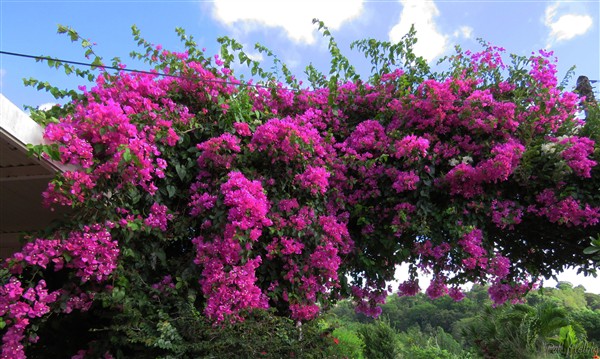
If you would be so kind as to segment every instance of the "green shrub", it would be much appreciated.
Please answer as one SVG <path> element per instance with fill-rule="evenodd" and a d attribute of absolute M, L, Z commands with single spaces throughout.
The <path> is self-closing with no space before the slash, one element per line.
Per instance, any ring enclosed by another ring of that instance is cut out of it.
<path fill-rule="evenodd" d="M 365 357 L 363 353 L 365 345 L 363 341 L 356 332 L 347 328 L 336 328 L 332 334 L 338 341 L 336 352 L 340 354 L 341 357 L 352 359 L 361 359 Z"/>
<path fill-rule="evenodd" d="M 358 334 L 365 344 L 364 355 L 366 359 L 393 359 L 397 357 L 398 353 L 396 334 L 395 330 L 390 326 L 387 320 L 378 320 L 373 323 L 364 325 L 359 329 Z"/>

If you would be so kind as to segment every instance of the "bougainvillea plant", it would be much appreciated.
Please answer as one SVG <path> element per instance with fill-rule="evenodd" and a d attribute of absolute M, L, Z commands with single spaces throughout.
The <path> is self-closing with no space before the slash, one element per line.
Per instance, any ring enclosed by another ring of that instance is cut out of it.
<path fill-rule="evenodd" d="M 51 64 L 95 81 L 92 87 L 66 92 L 32 79 L 26 82 L 70 100 L 46 112 L 32 111 L 32 117 L 45 126 L 45 138 L 54 144 L 35 147 L 32 151 L 71 166 L 50 182 L 42 200 L 50 207 L 65 206 L 72 209 L 62 224 L 28 237 L 22 249 L 5 260 L 0 275 L 0 330 L 3 357 L 18 358 L 53 345 L 44 336 L 58 330 L 63 349 L 79 345 L 73 357 L 139 356 L 153 347 L 155 356 L 182 355 L 194 343 L 188 329 L 197 320 L 220 326 L 243 322 L 258 309 L 302 323 L 312 320 L 341 298 L 353 298 L 359 311 L 377 317 L 398 265 L 409 262 L 411 279 L 397 287 L 399 295 L 413 295 L 422 289 L 432 298 L 448 295 L 459 301 L 463 296 L 459 285 L 470 281 L 489 284 L 489 296 L 498 304 L 518 299 L 534 286 L 537 278 L 551 276 L 565 267 L 576 266 L 586 273 L 594 271 L 594 261 L 583 250 L 600 231 L 599 117 L 593 108 L 585 122 L 576 116 L 582 99 L 558 85 L 553 54 L 541 51 L 528 57 L 506 56 L 503 49 L 484 43 L 482 52 L 461 51 L 443 60 L 445 72 L 434 72 L 410 50 L 416 41 L 413 32 L 397 45 L 368 39 L 353 44 L 373 65 L 369 78 L 361 78 L 341 52 L 327 28 L 318 22 L 332 55 L 330 75 L 325 77 L 311 65 L 305 70 L 309 85 L 304 85 L 274 56 L 274 72 L 264 71 L 233 39 L 221 38 L 221 54 L 208 58 L 182 30 L 177 30 L 187 50 L 174 53 L 146 42 L 134 27 L 134 37 L 143 50 L 131 55 L 153 67 L 152 73 L 129 73 L 115 59 L 116 72 L 105 68 L 96 56 L 96 70 L 84 71 L 56 62 Z M 240 63 L 261 79 L 255 84 L 235 75 Z M 95 56 L 90 44 L 70 28 L 59 27 L 74 40 L 83 40 L 87 56 Z M 429 287 L 419 288 L 418 270 L 433 275 Z M 257 50 L 271 56 L 270 51 L 258 45 Z M 77 341 L 63 333 L 78 333 Z"/>

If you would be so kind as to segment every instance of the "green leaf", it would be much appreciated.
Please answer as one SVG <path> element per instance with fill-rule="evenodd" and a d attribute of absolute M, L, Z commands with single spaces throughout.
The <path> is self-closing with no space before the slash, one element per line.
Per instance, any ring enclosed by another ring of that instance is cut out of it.
<path fill-rule="evenodd" d="M 27 144 L 26 146 L 28 151 L 28 155 L 31 156 L 35 156 L 39 158 L 43 152 L 43 148 L 41 146 L 37 145 Z"/>
<path fill-rule="evenodd" d="M 92 65 L 92 69 L 97 68 L 95 67 L 100 67 L 104 66 L 101 60 L 103 60 L 99 57 L 95 57 L 91 65 Z"/>
<path fill-rule="evenodd" d="M 139 229 L 140 227 L 138 223 L 136 222 L 128 222 L 127 225 L 127 227 L 133 230 L 134 231 L 140 230 Z"/>
<path fill-rule="evenodd" d="M 584 254 L 594 254 L 600 252 L 600 248 L 591 246 L 586 248 L 583 251 Z"/>
<path fill-rule="evenodd" d="M 45 152 L 49 155 L 52 160 L 56 161 L 60 161 L 60 153 L 59 149 L 57 145 L 46 146 Z"/>
<path fill-rule="evenodd" d="M 126 148 L 124 152 L 123 153 L 122 157 L 125 162 L 130 162 L 132 160 L 132 156 L 129 148 Z"/>
<path fill-rule="evenodd" d="M 72 42 L 78 41 L 79 37 L 78 33 L 74 30 L 70 28 L 69 28 L 67 32 Z"/>
<path fill-rule="evenodd" d="M 186 177 L 186 169 L 181 164 L 177 164 L 176 167 L 176 171 L 179 177 L 182 181 L 184 181 Z"/>
<path fill-rule="evenodd" d="M 135 257 L 135 252 L 130 248 L 125 248 L 123 251 L 123 255 L 126 257 Z"/>
<path fill-rule="evenodd" d="M 176 188 L 172 185 L 169 185 L 166 187 L 169 198 L 175 197 L 174 196 L 176 192 Z"/>
<path fill-rule="evenodd" d="M 133 188 L 130 188 L 128 192 L 128 194 L 133 204 L 137 204 L 140 201 L 141 197 L 138 191 Z"/>

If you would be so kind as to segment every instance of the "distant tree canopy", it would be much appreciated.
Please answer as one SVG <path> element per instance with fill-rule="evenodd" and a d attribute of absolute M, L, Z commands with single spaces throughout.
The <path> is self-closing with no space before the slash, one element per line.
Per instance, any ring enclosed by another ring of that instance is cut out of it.
<path fill-rule="evenodd" d="M 354 312 L 349 301 L 341 301 L 325 316 L 336 328 L 332 334 L 341 338 L 340 348 L 355 343 L 354 347 L 361 347 L 361 342 L 356 343 L 347 333 L 361 333 L 370 329 L 372 335 L 362 337 L 365 357 L 378 357 L 367 350 L 369 345 L 387 353 L 393 358 L 446 358 L 451 359 L 468 358 L 589 358 L 594 355 L 600 341 L 600 313 L 592 304 L 600 298 L 598 294 L 586 293 L 582 286 L 573 287 L 568 282 L 562 282 L 555 288 L 541 288 L 529 292 L 520 303 L 492 307 L 485 286 L 474 285 L 459 303 L 448 297 L 430 299 L 422 293 L 411 297 L 391 295 L 383 306 L 381 316 L 376 320 Z M 382 334 L 381 326 L 391 328 L 396 340 L 390 340 Z M 580 303 L 583 298 L 584 305 L 573 306 L 572 303 Z M 428 355 L 418 355 L 421 351 L 429 352 Z M 389 350 L 389 342 L 397 345 Z M 378 338 L 380 343 L 373 343 L 373 338 Z M 356 358 L 362 357 L 355 354 L 347 357 Z"/>
<path fill-rule="evenodd" d="M 542 51 L 528 58 L 512 55 L 505 64 L 503 49 L 484 43 L 482 52 L 461 51 L 443 60 L 448 70 L 436 73 L 411 50 L 416 40 L 412 32 L 396 45 L 371 39 L 352 44 L 373 64 L 369 78 L 362 78 L 344 56 L 326 27 L 318 22 L 331 54 L 331 67 L 327 77 L 311 65 L 304 71 L 309 84 L 305 85 L 267 49 L 257 44 L 257 50 L 272 60 L 272 73 L 248 56 L 234 39 L 220 38 L 221 54 L 209 58 L 183 30 L 177 31 L 187 50 L 177 53 L 149 44 L 134 27 L 134 37 L 142 50 L 131 55 L 153 67 L 153 73 L 112 72 L 72 28 L 58 27 L 74 41 L 80 41 L 97 68 L 89 72 L 55 61 L 50 65 L 95 81 L 94 86 L 81 92 L 59 89 L 31 78 L 25 82 L 70 101 L 45 112 L 33 110 L 32 117 L 45 126 L 45 137 L 54 144 L 31 148 L 33 152 L 74 166 L 51 181 L 43 199 L 48 206 L 68 206 L 74 210 L 64 222 L 28 237 L 21 251 L 6 260 L 0 273 L 0 332 L 4 357 L 24 357 L 24 345 L 40 351 L 48 343 L 36 335 L 59 329 L 66 348 L 79 346 L 78 355 L 134 356 L 152 349 L 155 357 L 190 350 L 189 328 L 200 321 L 220 325 L 243 321 L 255 310 L 269 309 L 278 317 L 308 322 L 338 299 L 352 297 L 359 311 L 377 316 L 398 264 L 411 263 L 411 279 L 399 285 L 400 295 L 413 295 L 419 291 L 417 268 L 434 275 L 426 292 L 432 299 L 447 294 L 457 301 L 464 297 L 458 285 L 470 281 L 491 284 L 488 295 L 499 304 L 525 295 L 538 276 L 549 276 L 567 266 L 578 266 L 586 272 L 595 268 L 591 256 L 582 252 L 600 232 L 599 114 L 597 106 L 588 108 L 587 122 L 576 119 L 580 98 L 559 86 L 552 54 Z M 261 80 L 255 84 L 236 77 L 239 62 Z M 124 69 L 117 58 L 112 66 Z"/>

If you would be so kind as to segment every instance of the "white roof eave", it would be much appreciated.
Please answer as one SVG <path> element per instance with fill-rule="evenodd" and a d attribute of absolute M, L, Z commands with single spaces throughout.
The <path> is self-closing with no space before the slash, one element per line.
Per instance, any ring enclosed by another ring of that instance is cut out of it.
<path fill-rule="evenodd" d="M 19 108 L 11 102 L 0 92 L 0 136 L 13 146 L 19 148 L 26 154 L 28 144 L 36 145 L 49 143 L 43 138 L 44 129 Z M 44 167 L 54 172 L 73 170 L 72 166 L 66 166 L 58 162 L 47 159 L 43 159 L 38 161 Z"/>

